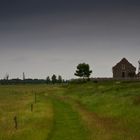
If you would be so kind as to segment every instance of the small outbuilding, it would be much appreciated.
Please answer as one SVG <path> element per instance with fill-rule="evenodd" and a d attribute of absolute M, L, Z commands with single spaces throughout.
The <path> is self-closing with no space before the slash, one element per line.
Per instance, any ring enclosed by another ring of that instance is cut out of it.
<path fill-rule="evenodd" d="M 135 67 L 129 62 L 128 61 L 126 58 L 124 58 L 119 62 L 112 68 L 113 74 L 113 78 L 134 78 L 136 75 L 136 67 Z"/>

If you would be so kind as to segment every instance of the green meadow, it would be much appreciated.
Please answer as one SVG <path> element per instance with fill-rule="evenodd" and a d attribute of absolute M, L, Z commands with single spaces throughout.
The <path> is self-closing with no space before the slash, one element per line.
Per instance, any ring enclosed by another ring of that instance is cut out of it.
<path fill-rule="evenodd" d="M 0 85 L 0 140 L 67 140 L 140 140 L 140 82 L 122 82 L 111 81 L 107 82 L 101 82 L 95 83 L 93 82 L 77 84 L 76 83 L 57 85 L 48 85 L 44 84 L 40 85 Z M 14 117 L 16 116 L 16 121 L 15 123 Z M 16 123 L 17 121 L 17 129 L 16 127 Z"/>

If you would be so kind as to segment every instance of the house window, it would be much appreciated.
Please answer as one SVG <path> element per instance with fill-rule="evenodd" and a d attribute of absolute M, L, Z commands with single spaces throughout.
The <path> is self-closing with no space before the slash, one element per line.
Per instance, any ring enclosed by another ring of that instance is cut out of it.
<path fill-rule="evenodd" d="M 122 64 L 122 69 L 125 70 L 125 66 L 126 65 Z"/>

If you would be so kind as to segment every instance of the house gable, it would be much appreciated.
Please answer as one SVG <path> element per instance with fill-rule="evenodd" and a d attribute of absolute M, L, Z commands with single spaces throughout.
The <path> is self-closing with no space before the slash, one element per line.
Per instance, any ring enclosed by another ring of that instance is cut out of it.
<path fill-rule="evenodd" d="M 113 73 L 113 77 L 116 78 L 130 78 L 135 77 L 136 73 L 135 75 L 136 70 L 136 66 L 135 68 L 126 58 L 123 58 L 122 60 L 115 65 L 112 69 Z"/>

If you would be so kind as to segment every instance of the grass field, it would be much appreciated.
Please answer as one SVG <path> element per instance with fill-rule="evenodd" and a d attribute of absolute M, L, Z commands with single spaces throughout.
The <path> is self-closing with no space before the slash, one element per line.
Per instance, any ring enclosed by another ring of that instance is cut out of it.
<path fill-rule="evenodd" d="M 98 83 L 70 84 L 64 85 L 10 85 L 0 86 L 0 140 L 67 140 L 140 140 L 140 82 L 100 82 Z M 17 118 L 17 130 L 15 127 L 15 123 L 14 119 L 15 115 Z M 33 106 L 32 111 L 31 110 L 31 105 Z"/>

